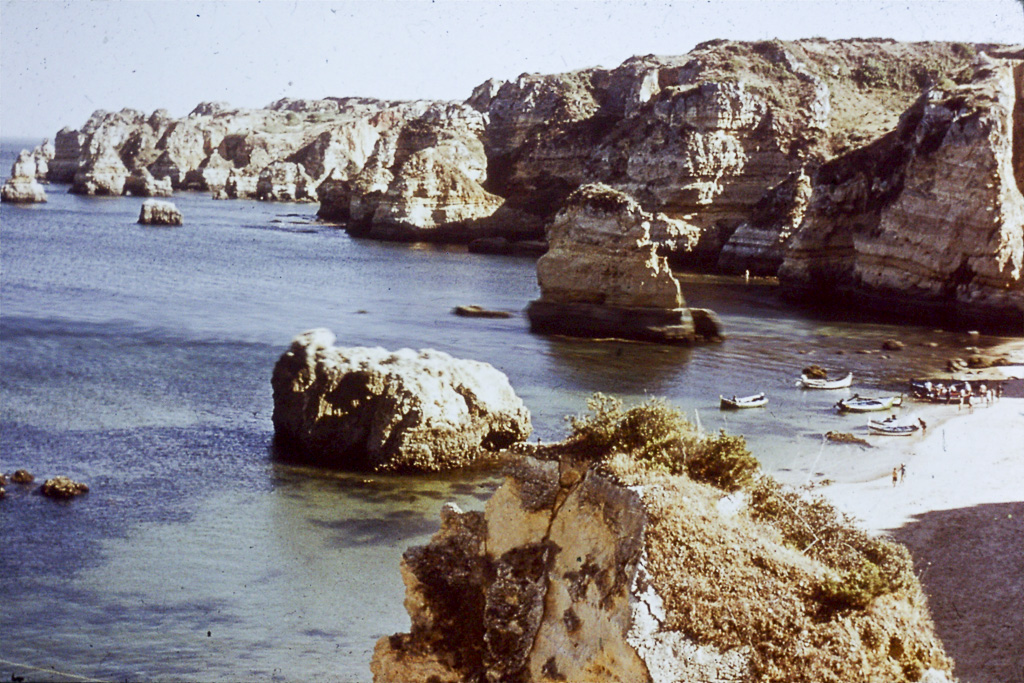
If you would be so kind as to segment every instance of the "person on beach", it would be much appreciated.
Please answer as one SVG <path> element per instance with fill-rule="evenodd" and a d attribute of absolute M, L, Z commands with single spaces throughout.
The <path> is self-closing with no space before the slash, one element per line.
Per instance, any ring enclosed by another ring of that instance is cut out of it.
<path fill-rule="evenodd" d="M 973 396 L 969 394 L 966 398 L 966 403 L 968 408 L 969 414 L 973 414 Z"/>
<path fill-rule="evenodd" d="M 892 473 L 892 484 L 894 488 L 896 486 L 898 482 L 899 470 L 897 467 L 894 467 Z"/>
<path fill-rule="evenodd" d="M 906 468 L 904 463 L 901 463 L 899 468 L 900 476 L 900 480 L 901 484 L 903 482 L 905 478 Z"/>
<path fill-rule="evenodd" d="M 926 433 L 927 424 L 926 423 L 923 419 L 919 418 L 918 417 L 918 422 L 921 428 L 922 432 L 922 437 L 924 437 Z"/>

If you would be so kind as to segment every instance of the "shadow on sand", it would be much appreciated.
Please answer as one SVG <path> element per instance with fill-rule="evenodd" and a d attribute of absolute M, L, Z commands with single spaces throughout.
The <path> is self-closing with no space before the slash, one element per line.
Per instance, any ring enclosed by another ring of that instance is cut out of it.
<path fill-rule="evenodd" d="M 915 568 L 925 587 L 939 636 L 956 662 L 955 674 L 967 683 L 1024 683 L 1024 522 L 1024 501 L 924 513 L 891 534 L 894 538 L 908 547 L 913 556 Z"/>

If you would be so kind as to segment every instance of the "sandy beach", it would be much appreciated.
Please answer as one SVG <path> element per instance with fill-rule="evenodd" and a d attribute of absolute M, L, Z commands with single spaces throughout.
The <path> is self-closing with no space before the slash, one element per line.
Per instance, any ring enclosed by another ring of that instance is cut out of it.
<path fill-rule="evenodd" d="M 891 472 L 869 481 L 833 484 L 819 490 L 873 533 L 885 533 L 910 548 L 941 638 L 957 663 L 956 675 L 968 683 L 1024 683 L 1024 450 L 1024 398 L 1004 398 L 990 405 L 977 407 L 971 412 L 948 406 L 920 406 L 914 412 L 929 424 L 925 436 L 873 438 L 873 442 L 896 467 L 905 463 L 906 475 L 894 485 Z"/>

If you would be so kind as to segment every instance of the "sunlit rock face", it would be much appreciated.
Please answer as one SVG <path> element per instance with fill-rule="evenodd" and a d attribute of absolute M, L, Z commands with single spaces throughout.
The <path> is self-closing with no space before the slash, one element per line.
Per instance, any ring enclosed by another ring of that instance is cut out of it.
<path fill-rule="evenodd" d="M 45 190 L 37 180 L 37 169 L 36 154 L 23 149 L 12 166 L 11 174 L 0 189 L 0 200 L 12 203 L 43 203 L 47 201 Z"/>
<path fill-rule="evenodd" d="M 138 221 L 139 224 L 161 226 L 179 226 L 183 224 L 183 217 L 181 213 L 172 202 L 152 199 L 148 199 L 142 204 Z"/>
<path fill-rule="evenodd" d="M 988 322 L 1024 332 L 1024 197 L 1024 167 L 1023 60 L 980 59 L 971 83 L 932 88 L 904 113 L 896 129 L 873 143 L 825 163 L 815 176 L 813 197 L 778 275 L 791 294 L 827 299 L 844 298 L 867 301 L 882 310 L 929 314 L 962 323 Z"/>
<path fill-rule="evenodd" d="M 778 188 L 796 174 L 810 174 L 817 165 L 841 151 L 889 130 L 925 85 L 970 63 L 973 46 L 944 43 L 902 43 L 874 40 L 827 41 L 823 40 L 740 42 L 718 40 L 702 44 L 686 55 L 633 57 L 614 69 L 595 68 L 554 75 L 524 74 L 510 82 L 481 84 L 467 101 L 490 116 L 484 138 L 490 163 L 486 188 L 506 198 L 506 209 L 530 213 L 549 222 L 572 191 L 586 182 L 602 182 L 633 196 L 645 210 L 684 220 L 702 229 L 698 246 L 672 255 L 675 263 L 712 270 L 735 230 L 746 222 L 748 228 L 729 251 L 728 269 L 764 269 L 780 260 L 776 243 L 787 239 L 771 233 L 792 231 L 794 221 L 751 217 L 759 205 L 779 203 Z M 799 213 L 802 194 L 791 194 L 796 205 L 781 208 L 790 215 Z"/>
<path fill-rule="evenodd" d="M 502 372 L 485 363 L 454 358 L 440 351 L 403 349 L 392 353 L 381 348 L 336 347 L 331 332 L 319 328 L 299 335 L 275 365 L 272 380 L 274 399 L 273 420 L 278 443 L 291 457 L 343 469 L 405 472 L 442 470 L 466 466 L 481 456 L 526 439 L 532 431 L 530 415 Z"/>
<path fill-rule="evenodd" d="M 256 198 L 267 201 L 312 201 L 315 197 L 312 186 L 313 182 L 301 165 L 292 162 L 274 161 L 262 170 L 256 183 Z"/>
<path fill-rule="evenodd" d="M 487 174 L 487 161 L 481 139 L 486 118 L 469 106 L 449 103 L 431 105 L 415 117 L 404 116 L 384 131 L 361 172 L 349 181 L 349 230 L 360 235 L 391 240 L 432 240 L 443 239 L 465 241 L 481 235 L 476 223 L 491 216 L 503 203 L 502 199 L 484 190 L 482 184 Z"/>
<path fill-rule="evenodd" d="M 548 231 L 549 250 L 537 262 L 537 275 L 542 297 L 529 305 L 528 313 L 533 331 L 591 337 L 608 336 L 670 342 L 691 342 L 698 336 L 693 319 L 665 257 L 658 255 L 657 246 L 651 238 L 652 223 L 662 224 L 662 231 L 692 245 L 697 239 L 697 228 L 644 212 L 632 197 L 604 185 L 584 185 L 569 197 Z"/>
<path fill-rule="evenodd" d="M 167 197 L 173 195 L 173 187 L 169 178 L 156 179 L 145 167 L 133 170 L 126 180 L 123 189 L 124 194 L 135 196 L 158 197 Z"/>
<path fill-rule="evenodd" d="M 378 640 L 370 666 L 375 683 L 495 681 L 618 683 L 749 683 L 784 680 L 914 681 L 949 682 L 951 665 L 935 635 L 924 601 L 912 594 L 879 598 L 866 612 L 822 615 L 814 622 L 810 588 L 827 569 L 780 542 L 778 533 L 760 526 L 712 490 L 682 479 L 656 475 L 624 483 L 576 460 L 540 461 L 525 457 L 508 466 L 505 481 L 481 511 L 463 512 L 450 503 L 442 509 L 440 529 L 427 545 L 407 549 L 400 565 L 411 629 Z M 694 611 L 687 597 L 711 598 L 722 583 L 730 605 L 714 616 Z M 729 632 L 762 628 L 757 619 L 773 620 L 771 644 L 741 641 Z M 710 622 L 712 632 L 695 638 L 691 623 Z M 764 650 L 782 654 L 779 664 L 765 664 Z M 905 666 L 904 652 L 913 653 L 915 664 Z"/>

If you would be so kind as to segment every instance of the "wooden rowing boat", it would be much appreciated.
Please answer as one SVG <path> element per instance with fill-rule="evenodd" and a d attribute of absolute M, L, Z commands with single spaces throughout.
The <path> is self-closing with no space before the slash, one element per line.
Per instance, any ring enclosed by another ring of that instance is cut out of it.
<path fill-rule="evenodd" d="M 884 421 L 868 420 L 868 429 L 873 433 L 881 435 L 898 436 L 910 436 L 917 432 L 920 428 L 918 424 L 898 423 L 891 420 Z"/>
<path fill-rule="evenodd" d="M 895 406 L 902 405 L 902 397 L 887 397 L 881 398 L 861 397 L 855 394 L 853 397 L 841 399 L 834 406 L 841 412 L 848 412 L 861 413 L 888 410 Z"/>
<path fill-rule="evenodd" d="M 764 392 L 744 397 L 738 397 L 734 396 L 730 398 L 720 396 L 720 408 L 724 410 L 731 409 L 740 409 L 761 407 L 767 405 L 768 398 Z"/>
<path fill-rule="evenodd" d="M 844 377 L 837 379 L 814 379 L 802 374 L 798 381 L 804 388 L 813 389 L 837 389 L 850 387 L 853 380 L 852 371 Z"/>

